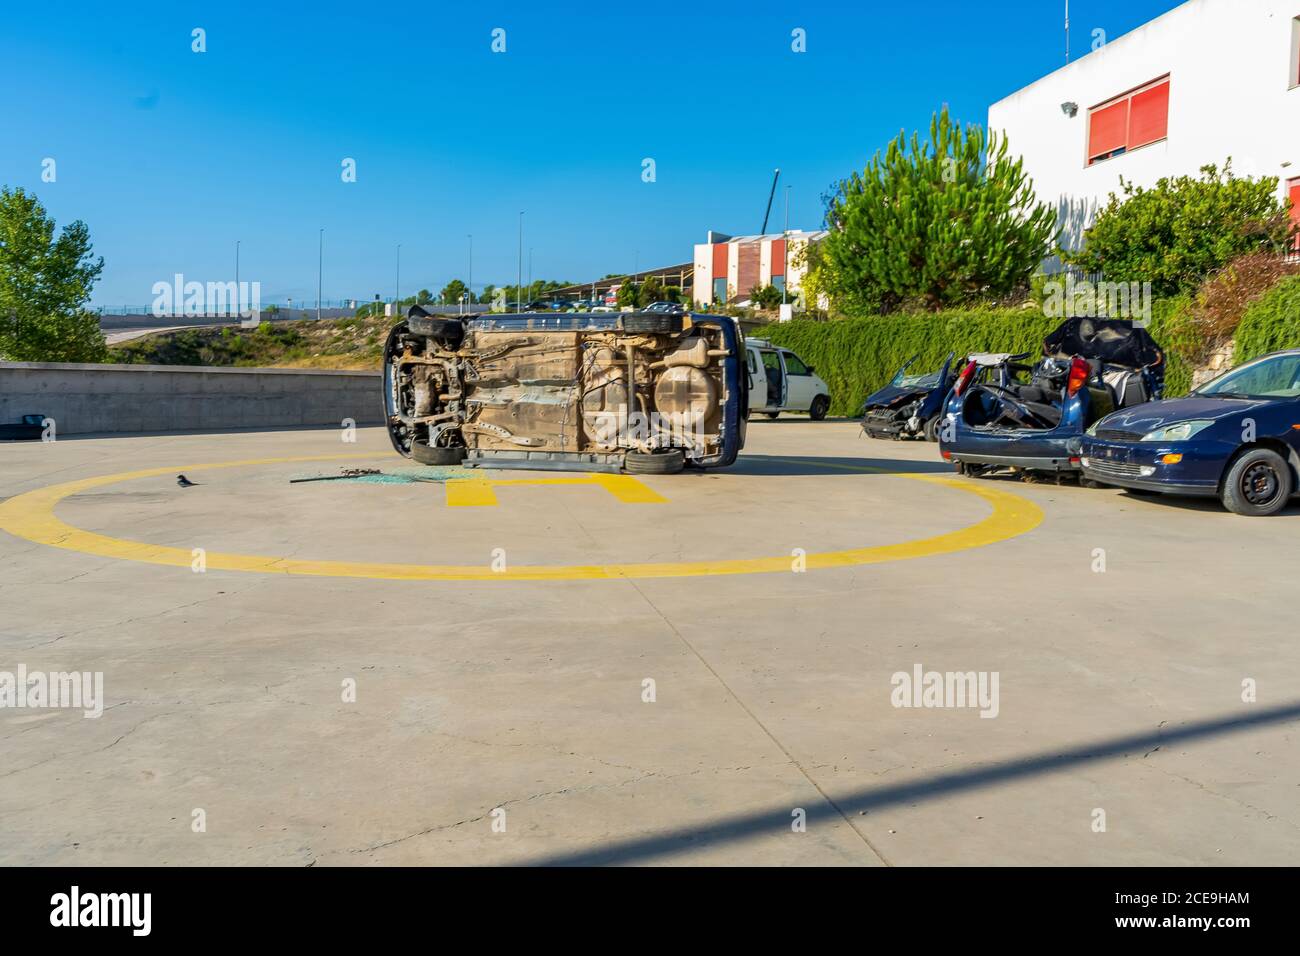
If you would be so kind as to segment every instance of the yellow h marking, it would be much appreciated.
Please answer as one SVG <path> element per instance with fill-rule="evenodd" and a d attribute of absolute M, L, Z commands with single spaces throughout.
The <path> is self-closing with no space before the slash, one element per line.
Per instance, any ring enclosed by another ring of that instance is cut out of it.
<path fill-rule="evenodd" d="M 633 476 L 614 474 L 590 474 L 584 477 L 562 478 L 540 478 L 501 480 L 480 478 L 460 479 L 451 479 L 445 482 L 447 506 L 454 507 L 493 506 L 500 504 L 494 489 L 505 486 L 550 485 L 592 485 L 602 488 L 623 503 L 634 504 L 667 503 L 667 499 L 659 495 Z"/>

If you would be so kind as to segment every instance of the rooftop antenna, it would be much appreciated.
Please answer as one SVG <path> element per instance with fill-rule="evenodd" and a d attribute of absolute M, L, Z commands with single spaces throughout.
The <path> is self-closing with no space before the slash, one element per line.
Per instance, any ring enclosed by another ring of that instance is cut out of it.
<path fill-rule="evenodd" d="M 780 170 L 778 167 L 774 172 L 774 177 L 761 230 L 759 235 L 765 235 L 775 191 L 779 177 Z"/>
<path fill-rule="evenodd" d="M 1069 5 L 1069 0 L 1065 0 L 1065 61 L 1068 66 L 1070 60 L 1070 28 Z"/>

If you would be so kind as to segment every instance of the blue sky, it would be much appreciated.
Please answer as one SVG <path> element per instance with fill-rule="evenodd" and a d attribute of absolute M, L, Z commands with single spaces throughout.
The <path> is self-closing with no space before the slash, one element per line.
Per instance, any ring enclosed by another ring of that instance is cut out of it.
<path fill-rule="evenodd" d="M 905 128 L 923 127 L 944 103 L 962 120 L 985 122 L 989 104 L 1063 64 L 1063 0 L 887 2 L 605 3 L 318 3 L 271 11 L 266 3 L 10 3 L 0 37 L 0 183 L 34 191 L 59 223 L 82 218 L 107 266 L 93 301 L 104 306 L 148 304 L 153 283 L 179 272 L 204 282 L 233 279 L 235 241 L 241 240 L 241 279 L 261 281 L 263 303 L 315 298 L 318 228 L 326 229 L 324 294 L 327 299 L 393 295 L 399 242 L 403 295 L 466 275 L 470 233 L 474 234 L 474 285 L 515 281 L 518 211 L 525 210 L 525 258 L 532 249 L 533 276 L 573 279 L 685 261 L 709 228 L 735 233 L 758 231 L 774 167 L 790 186 L 790 227 L 814 228 L 821 222 L 821 194 Z M 1083 53 L 1096 26 L 1113 38 L 1177 6 L 1177 0 L 1072 0 L 1073 47 Z M 191 52 L 191 30 L 205 29 L 207 53 Z M 41 182 L 42 160 L 56 159 L 57 182 Z M 806 30 L 807 53 L 791 52 L 793 29 Z M 356 159 L 357 182 L 341 182 L 341 162 Z M 657 182 L 641 182 L 642 159 L 655 159 Z M 493 29 L 505 29 L 506 53 L 491 52 Z M 782 226 L 782 195 L 777 195 L 772 223 Z"/>

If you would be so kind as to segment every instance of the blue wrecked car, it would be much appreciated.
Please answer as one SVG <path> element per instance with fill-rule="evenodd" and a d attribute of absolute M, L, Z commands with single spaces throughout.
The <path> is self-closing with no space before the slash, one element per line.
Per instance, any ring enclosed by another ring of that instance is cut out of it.
<path fill-rule="evenodd" d="M 1026 356 L 972 356 L 952 387 L 939 430 L 941 455 L 964 475 L 979 477 L 1009 470 L 1016 473 L 1065 475 L 1080 473 L 1084 434 L 1091 425 L 1113 412 L 1138 406 L 1162 396 L 1166 356 L 1144 328 L 1125 320 L 1070 318 L 1045 339 L 1040 361 L 1031 367 L 1018 362 Z"/>
<path fill-rule="evenodd" d="M 1116 412 L 1095 423 L 1083 440 L 1081 452 L 1083 475 L 1099 483 L 1140 491 L 1199 496 L 1218 496 L 1228 510 L 1244 516 L 1271 516 L 1285 508 L 1297 488 L 1297 475 L 1300 471 L 1300 349 L 1270 354 L 1230 371 L 1181 399 L 1163 400 Z"/>
<path fill-rule="evenodd" d="M 913 356 L 896 374 L 887 386 L 868 396 L 861 411 L 862 427 L 865 434 L 874 439 L 900 440 L 908 438 L 920 438 L 936 443 L 945 400 L 954 380 L 954 353 L 950 353 L 938 371 L 927 373 L 908 373 L 920 356 Z"/>

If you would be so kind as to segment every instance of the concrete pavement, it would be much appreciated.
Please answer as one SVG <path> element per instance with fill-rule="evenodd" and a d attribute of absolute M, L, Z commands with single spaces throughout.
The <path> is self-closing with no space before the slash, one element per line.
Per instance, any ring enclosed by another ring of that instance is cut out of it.
<path fill-rule="evenodd" d="M 0 862 L 11 864 L 275 863 L 292 865 L 570 863 L 914 865 L 931 864 L 1286 864 L 1300 853 L 1300 761 L 1295 750 L 1300 680 L 1288 575 L 1299 511 L 1252 522 L 1205 503 L 1136 498 L 1114 491 L 954 479 L 929 445 L 869 442 L 852 423 L 753 422 L 743 460 L 730 471 L 639 479 L 658 501 L 628 501 L 592 484 L 503 485 L 493 505 L 449 505 L 446 481 L 479 480 L 473 473 L 419 469 L 393 455 L 381 430 L 361 429 L 350 445 L 334 430 L 127 437 L 0 445 L 0 521 L 38 539 L 0 532 L 0 672 L 103 672 L 105 711 L 94 719 L 70 709 L 0 708 Z M 895 706 L 937 701 L 899 686 L 919 669 L 997 679 L 996 706 Z M 482 568 L 481 580 L 402 580 L 373 566 Z M 18 496 L 85 478 L 159 471 L 87 487 L 50 503 Z M 347 467 L 381 468 L 396 480 L 294 483 Z M 514 570 L 549 566 L 623 571 L 519 581 Z M 238 461 L 265 463 L 188 471 L 199 487 L 178 489 L 172 470 Z M 742 562 L 779 558 L 790 567 L 754 574 Z M 181 560 L 196 549 L 213 559 L 200 574 Z M 647 565 L 678 568 L 672 577 L 623 572 Z M 856 555 L 824 567 L 817 556 Z"/>

